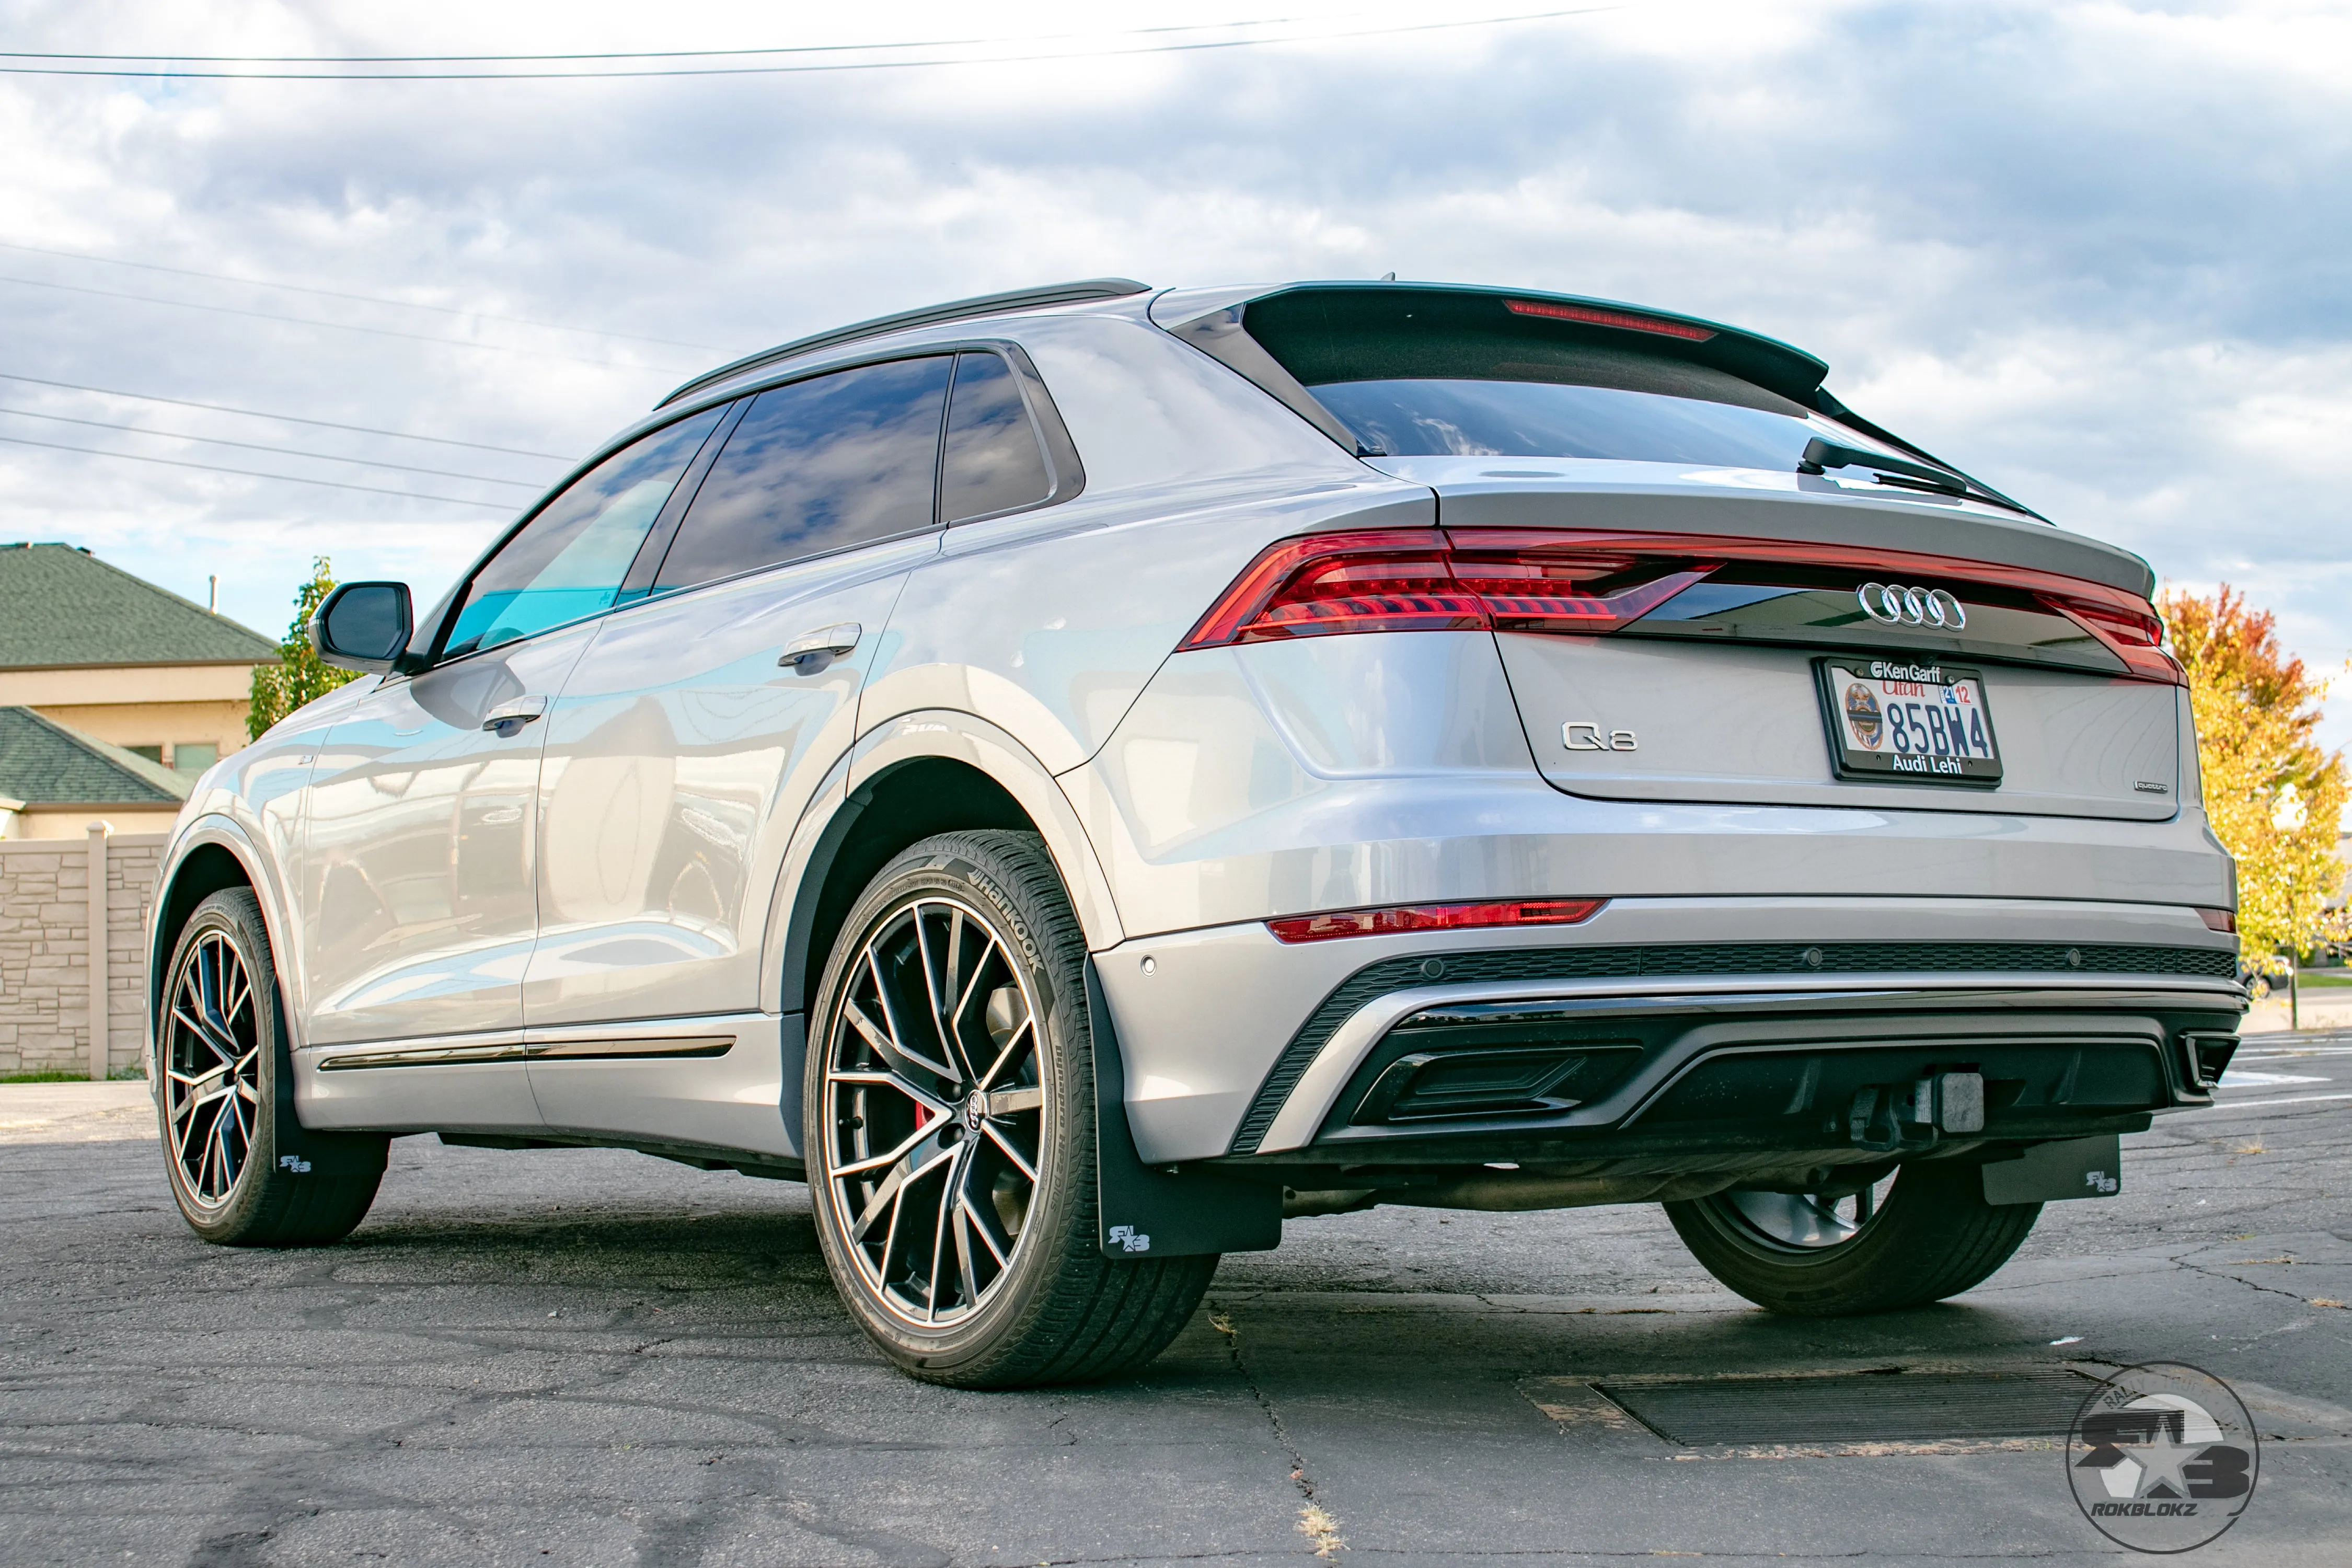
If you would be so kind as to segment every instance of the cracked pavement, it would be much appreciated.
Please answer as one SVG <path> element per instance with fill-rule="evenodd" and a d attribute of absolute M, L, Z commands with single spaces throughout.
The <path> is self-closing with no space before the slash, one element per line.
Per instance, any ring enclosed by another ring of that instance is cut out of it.
<path fill-rule="evenodd" d="M 2202 1561 L 2340 1564 L 2352 1557 L 2352 1096 L 2351 1038 L 2250 1039 L 2233 1100 L 2128 1141 L 2122 1196 L 2051 1205 L 2019 1258 L 1969 1296 L 1917 1312 L 1833 1322 L 1771 1319 L 1713 1284 L 1652 1205 L 1515 1215 L 1388 1210 L 1290 1222 L 1281 1251 L 1229 1258 L 1185 1336 L 1139 1379 L 1101 1387 L 994 1395 L 926 1388 L 890 1373 L 845 1321 L 824 1276 L 803 1190 L 601 1150 L 505 1153 L 401 1140 L 373 1215 L 342 1247 L 278 1254 L 206 1248 L 175 1217 L 152 1142 L 61 1123 L 0 1138 L 0 1563 L 990 1564 L 1316 1562 L 1574 1563 L 1663 1555 L 1783 1562 L 2113 1561 L 2124 1556 L 2078 1514 L 2055 1441 L 1774 1443 L 1768 1408 L 1750 1444 L 1688 1448 L 1633 1421 L 1590 1385 L 1613 1378 L 1905 1368 L 1995 1371 L 2186 1360 L 2231 1382 L 2265 1434 L 2258 1496 Z"/>

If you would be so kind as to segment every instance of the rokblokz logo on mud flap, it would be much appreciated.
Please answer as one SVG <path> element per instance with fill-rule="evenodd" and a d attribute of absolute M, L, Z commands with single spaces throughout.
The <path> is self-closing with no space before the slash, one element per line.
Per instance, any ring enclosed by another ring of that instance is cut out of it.
<path fill-rule="evenodd" d="M 2085 1517 L 2107 1537 L 2132 1550 L 2162 1553 L 2186 1552 L 2215 1539 L 2235 1522 L 2252 1497 L 2259 1468 L 2259 1441 L 2244 1406 L 2221 1380 L 2191 1366 L 2161 1363 L 2122 1369 L 2086 1401 L 2070 1429 L 2066 1458 L 2068 1479 Z"/>

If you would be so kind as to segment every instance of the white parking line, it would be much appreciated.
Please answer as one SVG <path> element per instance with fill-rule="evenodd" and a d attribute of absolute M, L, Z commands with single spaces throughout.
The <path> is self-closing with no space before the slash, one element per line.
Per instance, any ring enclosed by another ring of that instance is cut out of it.
<path fill-rule="evenodd" d="M 2221 1110 L 2237 1110 L 2257 1107 L 2287 1105 L 2352 1100 L 2352 1093 L 2336 1093 L 2258 1100 L 2238 1100 L 2179 1113 L 2184 1114 L 2208 1114 Z"/>

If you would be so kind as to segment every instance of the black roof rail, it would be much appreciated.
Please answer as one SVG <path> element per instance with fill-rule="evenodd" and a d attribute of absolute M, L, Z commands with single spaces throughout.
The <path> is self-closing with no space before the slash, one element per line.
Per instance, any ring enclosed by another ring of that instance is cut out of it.
<path fill-rule="evenodd" d="M 1150 285 L 1122 278 L 1102 278 L 981 296 L 878 317 L 792 342 L 738 360 L 682 384 L 655 405 L 658 409 L 702 389 L 751 371 L 805 353 L 893 331 L 1006 311 L 1098 300 L 1120 298 L 1149 291 Z"/>

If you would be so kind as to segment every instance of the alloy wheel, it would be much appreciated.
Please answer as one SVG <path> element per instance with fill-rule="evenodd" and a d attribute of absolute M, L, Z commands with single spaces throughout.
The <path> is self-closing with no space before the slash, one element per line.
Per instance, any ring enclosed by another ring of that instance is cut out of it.
<path fill-rule="evenodd" d="M 996 926 L 971 905 L 953 897 L 929 894 L 908 900 L 883 919 L 859 952 L 843 984 L 829 1033 L 823 1086 L 824 1169 L 837 1237 L 868 1292 L 893 1316 L 918 1329 L 947 1329 L 977 1312 L 1006 1281 L 1025 1238 L 1027 1215 L 1037 1206 L 1052 1132 L 1033 986 Z"/>
<path fill-rule="evenodd" d="M 1866 1186 L 1828 1194 L 1790 1194 L 1757 1190 L 1735 1190 L 1723 1194 L 1719 1202 L 1742 1226 L 1772 1246 L 1794 1251 L 1816 1252 L 1843 1245 L 1856 1237 L 1879 1210 L 1895 1176 L 1890 1172 Z"/>
<path fill-rule="evenodd" d="M 166 1126 L 174 1166 L 183 1189 L 195 1206 L 208 1211 L 226 1205 L 250 1156 L 259 1119 L 262 1042 L 252 978 L 243 955 L 225 931 L 205 931 L 188 951 L 173 984 L 162 1052 Z"/>

